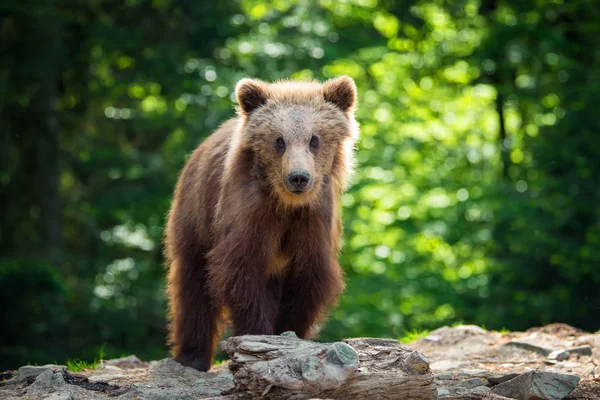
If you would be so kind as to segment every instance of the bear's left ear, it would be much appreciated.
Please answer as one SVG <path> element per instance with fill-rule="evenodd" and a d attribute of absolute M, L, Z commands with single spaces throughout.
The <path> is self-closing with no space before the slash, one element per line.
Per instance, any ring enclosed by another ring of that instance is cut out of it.
<path fill-rule="evenodd" d="M 268 102 L 268 91 L 267 84 L 259 80 L 244 78 L 237 83 L 236 90 L 236 96 L 241 110 L 244 114 L 248 114 Z"/>
<path fill-rule="evenodd" d="M 345 112 L 350 112 L 354 110 L 356 103 L 357 92 L 355 82 L 351 77 L 345 75 L 340 77 L 328 80 L 323 85 L 323 94 L 326 101 L 332 103 Z"/>

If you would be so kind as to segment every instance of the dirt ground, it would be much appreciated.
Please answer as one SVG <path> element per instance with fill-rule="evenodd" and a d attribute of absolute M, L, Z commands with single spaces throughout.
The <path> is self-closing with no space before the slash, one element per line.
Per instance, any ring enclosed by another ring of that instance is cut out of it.
<path fill-rule="evenodd" d="M 494 386 L 515 376 L 533 370 L 575 375 L 580 378 L 576 388 L 567 396 L 566 400 L 600 400 L 600 333 L 587 333 L 564 324 L 553 324 L 538 328 L 533 328 L 523 332 L 500 333 L 469 325 L 439 328 L 423 338 L 407 345 L 422 352 L 430 361 L 430 368 L 434 374 L 440 399 L 474 399 L 507 398 L 492 396 Z M 74 373 L 61 366 L 35 367 L 22 367 L 18 375 L 14 371 L 0 372 L 0 399 L 34 399 L 47 398 L 55 400 L 120 398 L 118 399 L 161 399 L 174 398 L 188 399 L 208 398 L 217 399 L 234 388 L 233 378 L 226 363 L 213 367 L 210 373 L 202 373 L 182 366 L 170 359 L 148 362 L 141 361 L 135 355 L 120 359 L 104 361 L 98 368 Z"/>

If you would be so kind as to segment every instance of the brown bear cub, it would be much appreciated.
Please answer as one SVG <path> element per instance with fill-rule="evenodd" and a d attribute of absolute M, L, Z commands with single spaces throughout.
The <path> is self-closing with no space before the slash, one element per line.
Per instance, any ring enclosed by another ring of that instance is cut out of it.
<path fill-rule="evenodd" d="M 324 83 L 286 81 L 269 84 L 258 80 L 244 79 L 237 84 L 236 93 L 239 104 L 238 117 L 227 121 L 196 149 L 182 172 L 176 187 L 166 232 L 166 254 L 170 268 L 168 279 L 168 294 L 170 302 L 170 339 L 175 359 L 182 364 L 203 371 L 209 370 L 226 309 L 232 322 L 234 334 L 277 334 L 292 330 L 301 338 L 309 336 L 312 326 L 322 318 L 326 309 L 334 305 L 344 285 L 337 258 L 340 247 L 341 227 L 338 203 L 351 171 L 354 145 L 358 135 L 358 126 L 354 118 L 356 88 L 352 78 L 344 76 Z"/>

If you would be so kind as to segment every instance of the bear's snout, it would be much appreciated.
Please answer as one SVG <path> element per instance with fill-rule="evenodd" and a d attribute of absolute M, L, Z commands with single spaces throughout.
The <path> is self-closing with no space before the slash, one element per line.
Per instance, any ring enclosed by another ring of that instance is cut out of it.
<path fill-rule="evenodd" d="M 288 174 L 287 178 L 288 190 L 296 194 L 300 194 L 309 190 L 311 186 L 311 175 L 307 171 L 303 170 L 295 170 Z"/>

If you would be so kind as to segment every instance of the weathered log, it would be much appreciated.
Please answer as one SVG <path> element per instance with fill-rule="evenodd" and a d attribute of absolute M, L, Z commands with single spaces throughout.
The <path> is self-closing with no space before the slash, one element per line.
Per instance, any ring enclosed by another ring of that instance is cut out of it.
<path fill-rule="evenodd" d="M 235 385 L 234 393 L 238 398 L 297 399 L 435 399 L 437 395 L 435 383 L 426 357 L 395 340 L 366 338 L 352 339 L 334 343 L 319 343 L 298 339 L 293 332 L 287 332 L 279 336 L 264 336 L 250 335 L 233 337 L 221 343 L 223 349 L 231 358 L 230 370 L 233 374 Z"/>

